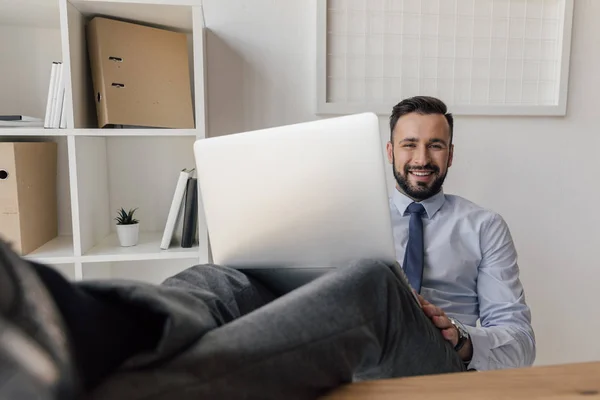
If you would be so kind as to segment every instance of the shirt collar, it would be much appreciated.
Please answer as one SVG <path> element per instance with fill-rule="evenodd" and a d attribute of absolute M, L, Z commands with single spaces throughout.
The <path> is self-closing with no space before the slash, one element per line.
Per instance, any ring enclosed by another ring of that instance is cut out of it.
<path fill-rule="evenodd" d="M 428 218 L 431 219 L 435 214 L 443 205 L 445 201 L 445 196 L 442 188 L 438 193 L 431 197 L 418 203 L 422 204 L 425 209 Z M 396 207 L 401 215 L 405 215 L 407 207 L 415 201 L 396 189 L 394 187 L 393 194 L 393 201 Z"/>

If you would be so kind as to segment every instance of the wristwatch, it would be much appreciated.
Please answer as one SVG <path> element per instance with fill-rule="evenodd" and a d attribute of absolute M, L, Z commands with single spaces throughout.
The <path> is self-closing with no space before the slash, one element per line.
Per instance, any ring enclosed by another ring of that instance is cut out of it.
<path fill-rule="evenodd" d="M 458 336 L 459 336 L 457 344 L 454 349 L 458 352 L 464 345 L 467 341 L 469 338 L 469 333 L 461 322 L 450 317 L 448 317 L 450 321 L 456 328 L 458 332 Z"/>

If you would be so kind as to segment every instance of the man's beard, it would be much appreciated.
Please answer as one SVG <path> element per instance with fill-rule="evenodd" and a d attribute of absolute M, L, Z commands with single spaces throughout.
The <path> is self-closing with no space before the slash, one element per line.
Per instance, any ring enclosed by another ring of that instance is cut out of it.
<path fill-rule="evenodd" d="M 395 161 L 395 157 L 393 160 L 393 170 L 395 179 L 400 189 L 408 196 L 419 201 L 424 200 L 438 193 L 442 187 L 446 177 L 447 171 L 442 175 L 440 175 L 440 169 L 436 166 L 431 164 L 415 167 L 416 166 L 409 167 L 407 164 L 404 168 L 404 176 L 402 176 L 396 168 Z M 436 177 L 429 187 L 426 182 L 417 182 L 416 185 L 410 183 L 408 179 L 410 170 L 432 171 L 432 174 Z"/>

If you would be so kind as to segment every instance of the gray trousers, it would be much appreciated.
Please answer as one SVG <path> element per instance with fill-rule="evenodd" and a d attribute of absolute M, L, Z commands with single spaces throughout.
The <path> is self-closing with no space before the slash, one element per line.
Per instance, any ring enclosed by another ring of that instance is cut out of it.
<path fill-rule="evenodd" d="M 452 347 L 415 303 L 408 288 L 404 286 L 388 266 L 376 261 L 364 261 L 336 270 L 278 298 L 256 280 L 237 270 L 213 265 L 194 266 L 168 279 L 160 286 L 124 282 L 84 283 L 91 291 L 101 291 L 167 314 L 169 321 L 158 347 L 154 352 L 137 356 L 130 360 L 90 395 L 92 399 L 284 399 L 314 399 L 343 384 L 361 380 L 465 371 L 464 366 Z"/>

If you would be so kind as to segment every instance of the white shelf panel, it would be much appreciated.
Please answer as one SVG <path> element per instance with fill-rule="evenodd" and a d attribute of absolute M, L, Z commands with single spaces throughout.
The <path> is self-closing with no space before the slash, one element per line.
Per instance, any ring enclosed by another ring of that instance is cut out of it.
<path fill-rule="evenodd" d="M 112 6 L 119 6 L 119 4 L 127 4 L 132 5 L 136 4 L 141 5 L 150 5 L 173 6 L 201 6 L 203 1 L 204 0 L 73 0 L 74 2 L 81 3 L 108 3 Z"/>
<path fill-rule="evenodd" d="M 74 262 L 73 237 L 71 236 L 58 236 L 32 252 L 24 256 L 24 258 L 34 260 L 40 263 L 51 264 L 57 264 L 70 263 Z"/>
<path fill-rule="evenodd" d="M 108 129 L 57 129 L 35 128 L 0 128 L 0 137 L 21 137 L 48 137 L 81 136 L 85 137 L 89 136 L 102 137 L 124 137 L 128 136 L 151 137 L 157 137 L 166 136 L 171 137 L 180 136 L 203 137 L 203 132 L 199 129 Z"/>
<path fill-rule="evenodd" d="M 110 1 L 82 0 L 68 0 L 78 11 L 86 17 L 100 15 L 127 20 L 140 21 L 152 26 L 169 28 L 187 32 L 192 32 L 193 29 L 191 5 L 201 5 L 201 1 L 144 1 L 144 2 L 132 0 L 122 1 L 108 0 Z"/>
<path fill-rule="evenodd" d="M 145 129 L 72 129 L 69 134 L 76 136 L 86 136 L 109 137 L 138 136 L 151 136 L 155 137 L 162 136 L 167 136 L 171 137 L 176 136 L 198 136 L 202 131 L 195 129 Z"/>
<path fill-rule="evenodd" d="M 180 259 L 193 259 L 199 257 L 199 250 L 197 245 L 191 248 L 182 248 L 174 244 L 167 250 L 160 249 L 160 243 L 162 236 L 162 232 L 140 232 L 139 242 L 138 245 L 130 247 L 121 247 L 116 233 L 111 233 L 98 244 L 83 255 L 81 259 L 82 262 L 99 262 L 122 261 L 157 260 Z"/>
<path fill-rule="evenodd" d="M 9 136 L 31 136 L 35 137 L 40 136 L 46 136 L 51 137 L 64 136 L 68 135 L 67 130 L 63 129 L 56 129 L 34 128 L 0 128 L 0 137 Z"/>

